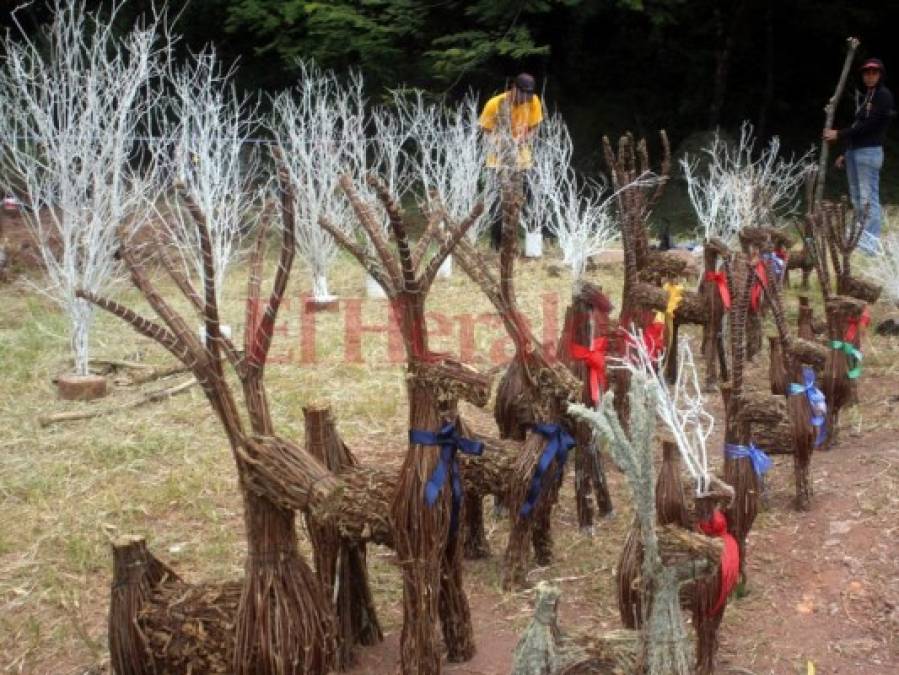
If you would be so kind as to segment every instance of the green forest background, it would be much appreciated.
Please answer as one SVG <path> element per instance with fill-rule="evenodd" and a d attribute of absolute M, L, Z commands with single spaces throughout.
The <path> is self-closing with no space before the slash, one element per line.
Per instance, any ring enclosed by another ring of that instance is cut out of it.
<path fill-rule="evenodd" d="M 674 151 L 697 150 L 712 128 L 736 135 L 743 120 L 751 120 L 761 140 L 778 134 L 787 152 L 804 152 L 820 137 L 824 105 L 834 88 L 844 56 L 845 37 L 853 34 L 862 40 L 858 60 L 876 55 L 885 61 L 889 77 L 891 67 L 898 71 L 899 0 L 473 0 L 336 0 L 317 2 L 294 0 L 194 0 L 168 4 L 184 51 L 212 43 L 226 62 L 238 61 L 237 84 L 242 89 L 272 93 L 293 83 L 297 58 L 309 58 L 340 72 L 352 67 L 363 71 L 369 96 L 376 101 L 389 89 L 403 84 L 453 99 L 472 89 L 483 99 L 500 90 L 517 71 L 527 70 L 536 76 L 548 107 L 562 112 L 575 140 L 577 166 L 587 173 L 601 172 L 600 138 L 628 130 L 655 139 L 657 129 L 667 128 Z M 882 184 L 884 202 L 899 199 L 899 124 L 890 130 Z M 38 2 L 17 10 L 18 21 L 29 31 L 46 19 L 48 10 Z M 130 0 L 118 19 L 125 26 L 154 5 L 150 0 Z M 839 111 L 837 127 L 850 123 L 855 73 Z M 842 173 L 831 170 L 829 188 L 833 194 L 846 191 Z M 680 209 L 675 200 L 666 209 L 677 222 Z M 11 1 L 0 20 L 9 27 Z M 87 8 L 103 7 L 105 3 L 85 0 Z"/>

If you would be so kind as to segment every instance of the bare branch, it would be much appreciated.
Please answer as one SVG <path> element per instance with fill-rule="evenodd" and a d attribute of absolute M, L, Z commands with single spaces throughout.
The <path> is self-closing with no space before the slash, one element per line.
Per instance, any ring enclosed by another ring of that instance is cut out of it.
<path fill-rule="evenodd" d="M 369 206 L 363 202 L 349 175 L 344 174 L 340 177 L 339 182 L 354 210 L 361 225 L 375 249 L 387 276 L 391 279 L 393 288 L 402 288 L 402 278 L 400 270 L 394 257 L 388 246 L 383 234 Z"/>
<path fill-rule="evenodd" d="M 451 229 L 438 250 L 429 263 L 422 276 L 423 278 L 422 287 L 429 288 L 435 277 L 440 267 L 446 259 L 450 252 L 454 250 L 469 230 L 478 220 L 483 212 L 484 208 L 483 203 L 477 203 L 470 215 L 461 223 L 457 226 Z"/>

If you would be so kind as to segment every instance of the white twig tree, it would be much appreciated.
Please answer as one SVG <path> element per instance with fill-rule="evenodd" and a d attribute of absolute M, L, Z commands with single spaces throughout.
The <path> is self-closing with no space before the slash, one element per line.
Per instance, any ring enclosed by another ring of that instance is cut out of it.
<path fill-rule="evenodd" d="M 234 89 L 230 72 L 224 72 L 213 50 L 208 50 L 193 57 L 189 64 L 174 71 L 170 77 L 167 115 L 162 120 L 163 136 L 168 143 L 154 146 L 165 166 L 168 184 L 179 187 L 175 193 L 167 193 L 167 216 L 162 219 L 173 243 L 177 248 L 188 275 L 199 281 L 203 275 L 203 260 L 198 243 L 196 222 L 181 198 L 182 193 L 188 196 L 203 215 L 209 232 L 216 289 L 221 293 L 228 268 L 239 254 L 242 234 L 251 228 L 262 212 L 263 189 L 258 185 L 262 178 L 258 147 L 249 141 L 258 124 L 257 105 L 250 98 L 239 96 Z"/>
<path fill-rule="evenodd" d="M 678 369 L 674 383 L 669 388 L 662 370 L 658 366 L 659 361 L 651 356 L 639 328 L 627 333 L 628 355 L 619 361 L 618 367 L 625 368 L 647 386 L 653 389 L 656 415 L 665 426 L 675 441 L 685 467 L 695 482 L 696 496 L 701 497 L 712 483 L 708 463 L 707 442 L 714 429 L 714 418 L 706 409 L 698 372 L 688 339 L 678 340 Z"/>
<path fill-rule="evenodd" d="M 563 255 L 563 263 L 570 265 L 573 285 L 577 287 L 584 275 L 589 258 L 608 249 L 609 245 L 619 237 L 620 229 L 614 216 L 612 198 L 602 199 L 601 188 L 591 182 L 579 187 L 578 178 L 572 169 L 559 180 L 557 192 L 545 194 L 543 198 L 549 203 L 551 216 L 547 224 L 556 237 Z"/>
<path fill-rule="evenodd" d="M 297 85 L 273 99 L 272 133 L 282 152 L 294 191 L 294 210 L 296 215 L 298 252 L 309 268 L 312 276 L 312 299 L 316 302 L 329 302 L 335 298 L 328 290 L 327 274 L 338 250 L 333 238 L 318 225 L 322 215 L 342 229 L 349 229 L 354 222 L 351 211 L 338 191 L 338 180 L 341 173 L 348 172 L 357 177 L 364 169 L 368 154 L 362 78 L 352 72 L 347 83 L 342 83 L 333 72 L 323 70 L 311 63 L 300 62 Z"/>
<path fill-rule="evenodd" d="M 478 124 L 477 102 L 473 96 L 468 96 L 453 109 L 441 104 L 426 104 L 419 92 L 412 97 L 397 95 L 396 106 L 408 129 L 410 146 L 406 155 L 411 176 L 411 187 L 419 197 L 420 208 L 427 220 L 439 223 L 446 229 L 468 216 L 484 195 L 482 140 Z M 481 217 L 472 226 L 466 235 L 472 242 L 476 241 L 487 219 Z M 451 273 L 452 258 L 448 256 L 441 269 L 444 276 Z"/>
<path fill-rule="evenodd" d="M 525 255 L 529 257 L 539 257 L 542 253 L 542 235 L 544 226 L 551 227 L 551 223 L 558 215 L 555 208 L 559 203 L 564 184 L 571 172 L 571 160 L 573 152 L 573 143 L 566 124 L 558 112 L 546 116 L 537 129 L 534 140 L 533 165 L 527 175 L 530 191 L 521 225 L 525 232 Z"/>
<path fill-rule="evenodd" d="M 67 314 L 76 375 L 88 374 L 89 336 L 93 315 L 90 304 L 74 296 L 79 288 L 102 296 L 117 277 L 120 269 L 115 257 L 120 240 L 142 223 L 150 208 L 154 169 L 152 157 L 140 152 L 138 137 L 155 99 L 149 85 L 167 58 L 170 39 L 161 33 L 158 16 L 122 35 L 112 26 L 124 2 L 115 3 L 108 18 L 87 12 L 82 0 L 56 0 L 50 5 L 54 20 L 36 36 L 19 25 L 3 39 L 5 56 L 0 73 L 0 132 L 4 188 L 22 195 L 27 206 L 26 220 L 33 233 L 47 274 L 44 290 Z"/>
<path fill-rule="evenodd" d="M 752 125 L 744 121 L 738 145 L 732 147 L 716 133 L 711 145 L 704 150 L 706 167 L 705 175 L 700 175 L 697 160 L 686 157 L 680 161 L 687 181 L 688 192 L 705 238 L 717 237 L 726 243 L 732 242 L 742 227 L 761 226 L 774 226 L 779 218 L 793 213 L 798 204 L 798 192 L 809 172 L 814 169 L 812 149 L 799 157 L 780 157 L 780 139 L 774 136 L 760 152 L 756 150 L 757 143 Z"/>

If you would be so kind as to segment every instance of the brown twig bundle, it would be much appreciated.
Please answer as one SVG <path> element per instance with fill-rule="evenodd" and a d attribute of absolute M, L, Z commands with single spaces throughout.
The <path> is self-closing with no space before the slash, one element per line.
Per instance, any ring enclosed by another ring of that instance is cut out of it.
<path fill-rule="evenodd" d="M 814 341 L 816 337 L 813 326 L 813 308 L 807 304 L 800 304 L 798 311 L 797 330 L 798 337 L 808 341 Z"/>
<path fill-rule="evenodd" d="M 616 582 L 619 613 L 624 626 L 630 629 L 638 629 L 642 624 L 643 612 L 642 608 L 641 591 L 642 586 L 640 578 L 643 561 L 643 549 L 639 522 L 635 518 L 627 533 L 617 566 Z"/>
<path fill-rule="evenodd" d="M 366 556 L 366 543 L 342 537 L 339 528 L 332 523 L 317 520 L 313 514 L 306 512 L 306 522 L 313 548 L 316 571 L 328 598 L 333 601 L 337 633 L 336 669 L 344 670 L 353 663 L 355 645 L 374 645 L 383 639 L 369 584 Z M 338 435 L 328 405 L 317 404 L 304 407 L 306 446 L 308 452 L 330 470 L 336 473 L 359 466 L 357 460 Z"/>
<path fill-rule="evenodd" d="M 732 383 L 726 393 L 725 410 L 725 444 L 746 445 L 750 439 L 749 425 L 739 422 L 743 392 L 743 377 L 746 349 L 746 325 L 752 283 L 756 275 L 753 265 L 744 262 L 742 268 L 736 266 L 731 274 L 729 265 L 729 278 L 741 278 L 740 290 L 731 313 L 731 339 Z M 740 551 L 741 574 L 744 573 L 746 538 L 757 514 L 760 494 L 760 482 L 748 457 L 733 458 L 725 451 L 724 470 L 724 481 L 733 488 L 735 496 L 726 513 L 729 530 L 737 541 Z"/>
<path fill-rule="evenodd" d="M 520 456 L 514 459 L 513 470 L 514 480 L 512 481 L 507 504 L 512 515 L 514 524 L 509 536 L 504 562 L 503 589 L 509 589 L 526 586 L 526 578 L 529 546 L 540 521 L 544 521 L 556 500 L 564 474 L 557 455 L 550 464 L 543 476 L 540 493 L 529 516 L 521 516 L 521 510 L 526 501 L 536 467 L 549 440 L 535 431 L 528 431 Z M 538 536 L 545 537 L 550 536 L 547 531 Z M 543 551 L 536 552 L 546 556 L 545 546 Z"/>
<path fill-rule="evenodd" d="M 718 383 L 719 367 L 722 379 L 728 378 L 726 352 L 723 335 L 723 323 L 726 309 L 718 281 L 719 277 L 730 298 L 734 295 L 734 289 L 729 287 L 727 275 L 718 270 L 718 261 L 721 256 L 728 255 L 727 246 L 718 239 L 707 240 L 703 249 L 704 271 L 699 291 L 705 308 L 705 321 L 702 334 L 702 353 L 705 358 L 706 368 L 705 389 L 712 392 Z"/>
<path fill-rule="evenodd" d="M 787 381 L 786 372 L 784 366 L 784 356 L 781 342 L 779 337 L 775 336 L 769 336 L 769 381 L 771 393 L 777 396 L 782 396 L 786 395 Z"/>
<path fill-rule="evenodd" d="M 114 672 L 124 675 L 149 675 L 156 672 L 156 663 L 152 656 L 147 654 L 146 638 L 137 621 L 139 615 L 149 601 L 155 589 L 162 584 L 176 584 L 180 587 L 182 583 L 174 572 L 150 553 L 144 540 L 138 537 L 129 537 L 113 544 L 113 575 L 108 627 L 109 635 L 110 664 Z"/>
<path fill-rule="evenodd" d="M 157 667 L 157 672 L 185 675 L 196 673 L 231 673 L 235 640 L 234 631 L 242 584 L 238 582 L 228 582 L 223 584 L 206 584 L 191 586 L 180 584 L 161 584 L 154 590 L 151 600 L 143 609 L 135 621 L 147 639 L 147 650 Z"/>
<path fill-rule="evenodd" d="M 433 473 L 439 460 L 439 448 L 410 443 L 390 510 L 394 524 L 394 536 L 397 555 L 403 570 L 403 606 L 404 620 L 401 644 L 401 659 L 406 672 L 440 672 L 441 653 L 434 620 L 439 612 L 438 598 L 444 547 L 449 537 L 451 505 L 451 490 L 443 489 L 435 504 L 430 507 L 423 499 L 426 482 Z M 437 431 L 442 423 L 433 389 L 411 378 L 407 383 L 410 412 L 409 429 Z"/>
<path fill-rule="evenodd" d="M 234 671 L 242 673 L 266 672 L 281 673 L 297 672 L 310 673 L 326 673 L 334 665 L 335 631 L 331 609 L 314 574 L 297 550 L 294 512 L 282 509 L 247 491 L 246 526 L 249 548 L 246 566 L 246 576 L 236 622 Z"/>
<path fill-rule="evenodd" d="M 589 350 L 593 348 L 595 338 L 605 339 L 604 358 L 610 354 L 608 332 L 611 303 L 599 287 L 589 283 L 583 283 L 574 296 L 571 305 L 566 309 L 565 320 L 557 349 L 558 358 L 582 384 L 581 396 L 583 400 L 593 400 L 593 379 L 601 396 L 603 383 L 607 381 L 609 369 L 591 375 L 591 368 L 585 360 L 575 358 L 571 353 L 574 344 Z M 575 493 L 578 521 L 581 531 L 592 533 L 594 517 L 594 501 L 599 514 L 605 516 L 612 512 L 612 503 L 606 480 L 602 457 L 594 445 L 594 435 L 588 424 L 577 421 L 574 425 L 574 437 L 576 441 L 575 472 Z"/>
<path fill-rule="evenodd" d="M 831 298 L 824 304 L 828 322 L 829 348 L 827 352 L 823 378 L 823 389 L 827 403 L 827 438 L 825 442 L 829 445 L 835 443 L 841 409 L 853 402 L 855 395 L 853 380 L 849 378 L 850 365 L 849 356 L 844 349 L 833 346 L 846 343 L 845 337 L 850 318 L 860 319 L 866 304 L 854 298 L 839 295 Z"/>
<path fill-rule="evenodd" d="M 521 419 L 520 412 L 525 412 L 532 404 L 524 366 L 520 358 L 513 358 L 500 380 L 497 389 L 494 407 L 494 416 L 501 438 L 524 441 L 528 421 Z"/>
<path fill-rule="evenodd" d="M 812 485 L 809 474 L 809 467 L 817 433 L 811 422 L 812 413 L 807 397 L 803 394 L 787 395 L 787 411 L 790 422 L 793 442 L 794 455 L 794 471 L 796 490 L 796 507 L 801 510 L 809 510 L 812 494 Z M 803 383 L 803 377 L 802 366 L 794 366 L 791 370 L 791 383 Z"/>
<path fill-rule="evenodd" d="M 690 528 L 690 523 L 683 486 L 681 479 L 681 466 L 680 453 L 675 442 L 668 440 L 662 440 L 663 458 L 655 488 L 657 521 L 659 525 L 676 525 L 683 528 Z"/>
<path fill-rule="evenodd" d="M 716 565 L 715 574 L 697 579 L 694 584 L 693 593 L 694 604 L 692 609 L 693 623 L 697 638 L 695 672 L 699 675 L 710 675 L 714 674 L 718 647 L 718 631 L 724 615 L 723 609 L 713 615 L 712 611 L 717 601 L 721 583 L 720 574 Z M 696 499 L 696 521 L 704 521 L 710 518 L 715 507 L 713 499 Z M 743 559 L 743 547 L 740 551 L 742 567 Z M 738 495 L 738 487 L 730 483 Z M 729 527 L 733 526 L 728 516 Z M 748 462 L 749 460 L 736 460 Z"/>

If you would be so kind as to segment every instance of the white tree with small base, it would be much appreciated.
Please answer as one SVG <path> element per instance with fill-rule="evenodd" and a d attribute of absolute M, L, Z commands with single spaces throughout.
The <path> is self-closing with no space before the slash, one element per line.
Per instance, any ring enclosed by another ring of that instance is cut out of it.
<path fill-rule="evenodd" d="M 171 74 L 168 84 L 171 91 L 165 116 L 161 123 L 166 144 L 154 145 L 160 164 L 166 166 L 165 177 L 168 184 L 177 186 L 177 190 L 166 194 L 166 213 L 160 215 L 170 243 L 175 246 L 187 277 L 198 287 L 203 276 L 204 263 L 199 244 L 195 217 L 190 208 L 198 208 L 209 230 L 215 286 L 218 293 L 222 292 L 228 269 L 239 256 L 242 234 L 252 229 L 262 214 L 265 190 L 260 184 L 262 175 L 258 149 L 250 140 L 258 121 L 255 102 L 237 94 L 231 81 L 231 73 L 223 71 L 212 49 L 193 56 L 189 63 Z M 230 325 L 222 324 L 223 333 L 230 333 Z M 182 194 L 190 197 L 190 207 L 185 203 Z M 205 339 L 205 329 L 201 327 L 201 338 Z"/>
<path fill-rule="evenodd" d="M 362 79 L 360 75 L 351 72 L 348 83 L 343 84 L 333 72 L 323 70 L 311 63 L 299 62 L 299 78 L 295 86 L 274 98 L 271 130 L 282 153 L 294 192 L 294 207 L 297 229 L 297 251 L 309 268 L 312 279 L 312 302 L 319 305 L 331 305 L 337 298 L 329 291 L 327 274 L 338 251 L 333 238 L 318 225 L 323 216 L 346 232 L 354 222 L 353 216 L 338 193 L 338 179 L 342 172 L 355 173 L 359 162 L 364 166 L 368 151 Z"/>
<path fill-rule="evenodd" d="M 170 40 L 161 33 L 157 17 L 121 36 L 113 26 L 123 3 L 114 4 L 108 18 L 88 13 L 80 0 L 55 0 L 51 6 L 54 21 L 36 36 L 19 25 L 3 39 L 6 55 L 0 71 L 0 131 L 4 189 L 24 197 L 27 224 L 34 236 L 48 278 L 41 290 L 59 305 L 68 318 L 75 375 L 88 377 L 89 335 L 94 314 L 90 305 L 74 295 L 77 288 L 104 295 L 121 273 L 115 255 L 122 237 L 128 237 L 148 216 L 155 184 L 153 163 L 144 152 L 138 165 L 138 137 L 155 100 L 149 84 L 165 60 Z"/>

